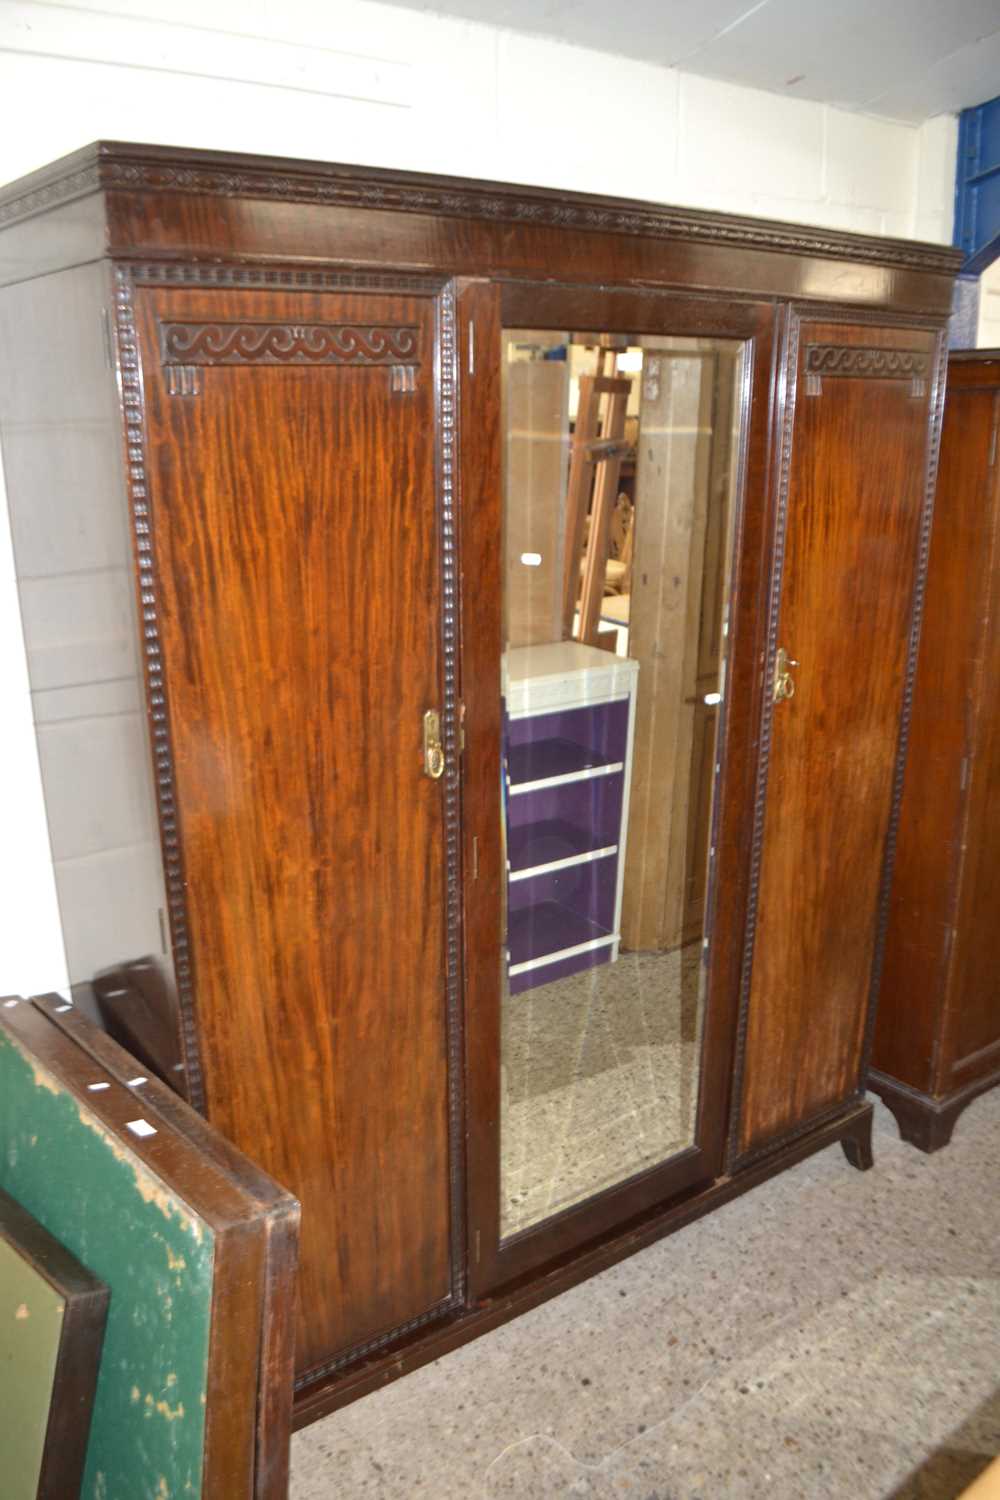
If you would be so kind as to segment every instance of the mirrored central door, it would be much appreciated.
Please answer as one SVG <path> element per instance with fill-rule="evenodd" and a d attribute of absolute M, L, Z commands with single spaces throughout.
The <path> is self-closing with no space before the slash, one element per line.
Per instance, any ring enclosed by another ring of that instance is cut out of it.
<path fill-rule="evenodd" d="M 734 341 L 590 330 L 505 329 L 502 351 L 505 534 L 502 795 L 506 930 L 502 959 L 501 1102 L 501 1236 L 514 1236 L 694 1146 L 700 1046 L 708 956 L 705 919 L 718 729 L 725 696 L 725 652 L 739 464 L 743 344 Z"/>
<path fill-rule="evenodd" d="M 661 328 L 603 320 L 576 327 L 552 318 L 496 320 L 499 426 L 495 457 L 501 548 L 496 572 L 499 660 L 492 726 L 498 786 L 488 847 L 497 853 L 495 995 L 470 992 L 470 1028 L 483 1041 L 493 1025 L 496 1077 L 491 1126 L 479 1139 L 495 1156 L 473 1187 L 473 1204 L 495 1193 L 487 1232 L 496 1276 L 505 1264 L 516 1271 L 720 1170 L 725 1086 L 719 1078 L 723 1042 L 706 1038 L 705 1020 L 714 966 L 712 919 L 719 876 L 719 800 L 731 677 L 753 353 L 752 340 L 718 333 L 670 327 L 669 306 L 659 305 Z"/>

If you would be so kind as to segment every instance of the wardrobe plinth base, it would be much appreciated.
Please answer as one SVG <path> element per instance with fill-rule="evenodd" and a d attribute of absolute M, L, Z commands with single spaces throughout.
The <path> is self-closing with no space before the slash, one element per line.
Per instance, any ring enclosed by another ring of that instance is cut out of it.
<path fill-rule="evenodd" d="M 901 1138 L 926 1153 L 932 1153 L 949 1144 L 957 1120 L 972 1101 L 1000 1083 L 1000 1068 L 943 1098 L 934 1098 L 874 1069 L 868 1075 L 868 1088 L 879 1096 L 895 1117 Z"/>
<path fill-rule="evenodd" d="M 872 1103 L 854 1100 L 840 1115 L 729 1175 L 644 1214 L 590 1246 L 504 1288 L 460 1312 L 449 1314 L 332 1374 L 300 1387 L 295 1396 L 293 1424 L 296 1431 L 506 1322 L 679 1229 L 820 1150 L 839 1141 L 852 1165 L 864 1169 L 871 1164 Z"/>

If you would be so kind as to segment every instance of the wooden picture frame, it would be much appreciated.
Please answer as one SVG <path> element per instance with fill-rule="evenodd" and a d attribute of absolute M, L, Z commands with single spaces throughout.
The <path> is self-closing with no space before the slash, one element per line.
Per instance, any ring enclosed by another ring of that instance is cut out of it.
<path fill-rule="evenodd" d="M 0 1375 L 7 1374 L 0 1384 L 0 1449 L 5 1455 L 4 1493 L 12 1500 L 66 1500 L 79 1493 L 86 1456 L 110 1295 L 108 1286 L 94 1275 L 12 1197 L 0 1189 Z"/>
<path fill-rule="evenodd" d="M 298 1203 L 60 995 L 0 1001 L 0 1186 L 17 1195 L 36 1216 L 71 1245 L 87 1243 L 90 1261 L 111 1287 L 105 1363 L 97 1389 L 84 1484 L 96 1483 L 99 1470 L 110 1494 L 152 1493 L 160 1475 L 170 1491 L 205 1500 L 286 1500 L 288 1481 L 292 1402 L 293 1329 L 299 1220 Z"/>

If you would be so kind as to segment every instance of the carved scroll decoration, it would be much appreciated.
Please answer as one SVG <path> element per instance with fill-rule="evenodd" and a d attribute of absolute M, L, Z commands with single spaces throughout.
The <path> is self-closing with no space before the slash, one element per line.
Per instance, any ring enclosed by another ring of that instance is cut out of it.
<path fill-rule="evenodd" d="M 160 324 L 161 361 L 164 366 L 271 365 L 306 364 L 415 366 L 419 364 L 419 328 L 410 326 L 360 326 L 327 323 L 287 324 L 260 322 L 164 322 Z"/>
<path fill-rule="evenodd" d="M 816 375 L 820 376 L 909 380 L 926 378 L 930 367 L 930 356 L 923 351 L 888 348 L 811 344 L 807 346 L 805 368 L 807 376 Z"/>

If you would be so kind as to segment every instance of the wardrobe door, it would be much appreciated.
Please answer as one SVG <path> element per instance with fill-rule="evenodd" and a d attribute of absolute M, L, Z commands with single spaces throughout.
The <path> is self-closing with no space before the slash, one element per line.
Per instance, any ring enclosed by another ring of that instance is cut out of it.
<path fill-rule="evenodd" d="M 745 916 L 745 853 L 750 843 L 760 677 L 763 535 L 773 307 L 586 288 L 472 286 L 459 296 L 459 342 L 475 351 L 462 402 L 463 551 L 466 581 L 463 674 L 467 737 L 463 814 L 469 1056 L 469 1225 L 472 1291 L 483 1294 L 616 1232 L 620 1225 L 721 1174 Z"/>
<path fill-rule="evenodd" d="M 764 724 L 766 800 L 758 832 L 759 886 L 751 975 L 742 1107 L 735 1142 L 741 1154 L 752 1154 L 835 1109 L 858 1092 L 879 932 L 887 888 L 887 848 L 906 684 L 912 674 L 914 601 L 926 544 L 928 439 L 937 383 L 934 333 L 909 329 L 808 321 L 791 328 L 768 674 L 772 700 Z"/>
<path fill-rule="evenodd" d="M 187 1062 L 209 1119 L 303 1202 L 296 1362 L 302 1380 L 453 1300 L 446 982 L 446 807 L 454 781 L 453 734 L 442 780 L 426 773 L 424 715 L 442 707 L 441 439 L 448 374 L 439 374 L 441 305 L 432 295 L 138 286 L 134 301 L 146 417 L 145 478 L 127 317 L 122 351 L 151 705 L 175 956 L 185 1014 Z"/>

